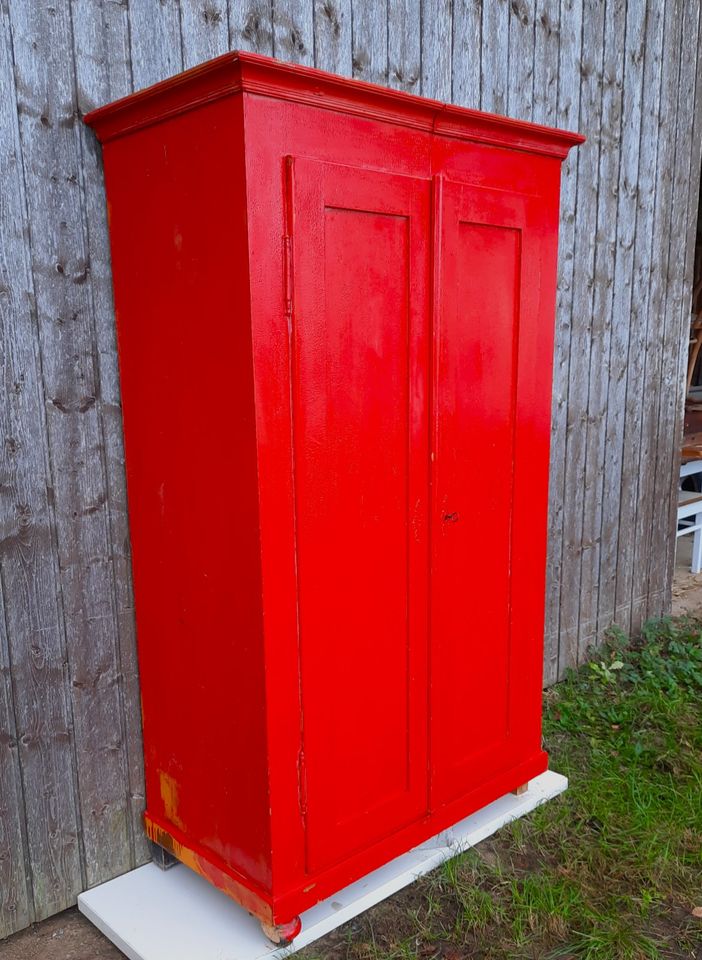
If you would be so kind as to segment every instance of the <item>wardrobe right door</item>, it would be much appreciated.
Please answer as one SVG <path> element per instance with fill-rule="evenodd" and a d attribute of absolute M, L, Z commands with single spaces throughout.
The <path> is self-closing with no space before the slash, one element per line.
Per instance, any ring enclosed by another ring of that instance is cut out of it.
<path fill-rule="evenodd" d="M 435 296 L 432 429 L 431 657 L 431 804 L 433 809 L 474 793 L 473 810 L 519 784 L 506 782 L 511 774 L 532 776 L 546 768 L 540 745 L 543 615 L 555 275 L 555 215 L 537 197 L 437 178 L 435 182 Z"/>

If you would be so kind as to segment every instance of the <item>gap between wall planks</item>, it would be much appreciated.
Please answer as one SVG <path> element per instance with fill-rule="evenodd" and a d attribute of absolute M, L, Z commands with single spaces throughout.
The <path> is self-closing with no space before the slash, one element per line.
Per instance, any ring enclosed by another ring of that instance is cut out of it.
<path fill-rule="evenodd" d="M 625 630 L 668 608 L 674 556 L 674 499 L 702 139 L 700 4 L 683 0 L 337 0 L 129 0 L 66 0 L 49 8 L 0 0 L 0 163 L 6 183 L 0 199 L 0 349 L 3 383 L 0 502 L 0 937 L 73 904 L 79 891 L 144 862 L 148 855 L 140 820 L 144 797 L 128 525 L 109 257 L 100 152 L 79 118 L 90 109 L 231 49 L 248 49 L 432 97 L 584 132 L 589 140 L 564 165 L 552 439 L 549 547 L 544 669 L 547 684 L 581 661 L 615 619 Z"/>

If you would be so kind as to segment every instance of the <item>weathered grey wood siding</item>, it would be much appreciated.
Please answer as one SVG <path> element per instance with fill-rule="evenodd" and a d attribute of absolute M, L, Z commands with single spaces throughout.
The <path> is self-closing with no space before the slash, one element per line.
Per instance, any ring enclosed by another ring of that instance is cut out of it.
<path fill-rule="evenodd" d="M 0 937 L 72 904 L 79 891 L 143 862 L 147 854 L 139 822 L 143 799 L 138 693 L 119 397 L 100 153 L 79 117 L 90 109 L 232 48 L 245 48 L 474 107 L 583 131 L 589 139 L 564 165 L 554 400 L 545 674 L 548 683 L 580 660 L 614 620 L 627 631 L 667 609 L 673 562 L 673 490 L 682 399 L 700 163 L 700 6 L 692 0 L 283 0 L 54 0 L 54 4 L 0 0 L 0 355 L 2 366 L 0 493 Z"/>

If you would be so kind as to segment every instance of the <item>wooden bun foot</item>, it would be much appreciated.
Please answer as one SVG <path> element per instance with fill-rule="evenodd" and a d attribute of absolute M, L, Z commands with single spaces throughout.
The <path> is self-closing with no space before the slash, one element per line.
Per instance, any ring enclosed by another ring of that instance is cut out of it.
<path fill-rule="evenodd" d="M 302 925 L 300 917 L 296 916 L 289 923 L 273 925 L 261 920 L 261 927 L 264 934 L 267 938 L 275 944 L 281 946 L 290 944 L 295 937 L 299 935 Z"/>

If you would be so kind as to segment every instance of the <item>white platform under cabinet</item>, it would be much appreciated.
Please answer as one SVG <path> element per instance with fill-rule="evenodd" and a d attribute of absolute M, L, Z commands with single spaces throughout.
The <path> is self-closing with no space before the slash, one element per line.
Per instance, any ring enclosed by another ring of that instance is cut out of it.
<path fill-rule="evenodd" d="M 258 921 L 201 877 L 183 866 L 164 872 L 149 864 L 82 894 L 78 901 L 79 909 L 131 960 L 254 960 L 287 956 L 314 941 L 401 889 L 449 858 L 485 839 L 507 823 L 524 815 L 567 789 L 567 778 L 548 770 L 530 782 L 528 791 L 518 796 L 506 795 L 418 847 L 399 857 L 302 914 L 302 931 L 290 948 L 276 948 L 264 938 Z"/>

